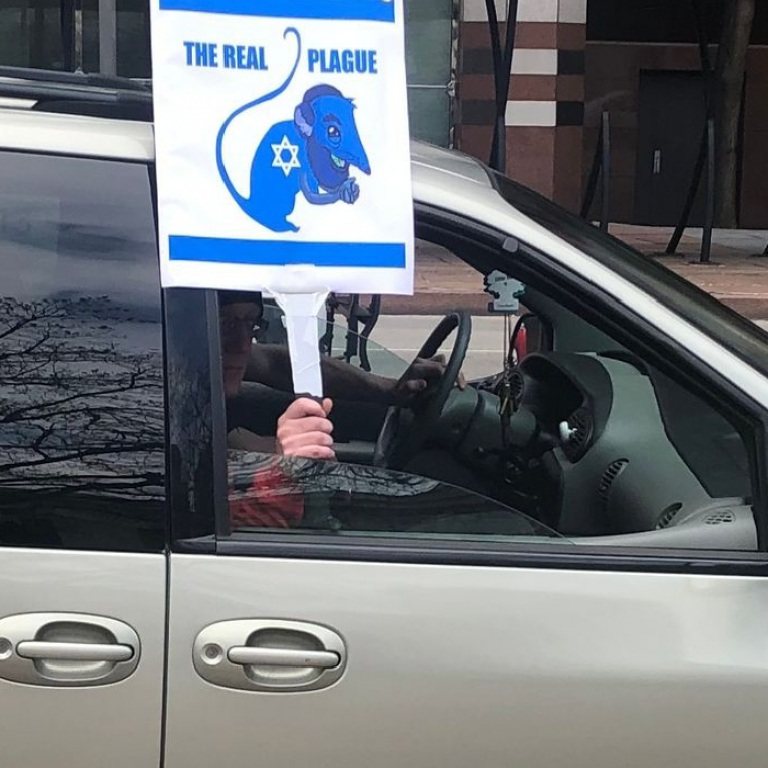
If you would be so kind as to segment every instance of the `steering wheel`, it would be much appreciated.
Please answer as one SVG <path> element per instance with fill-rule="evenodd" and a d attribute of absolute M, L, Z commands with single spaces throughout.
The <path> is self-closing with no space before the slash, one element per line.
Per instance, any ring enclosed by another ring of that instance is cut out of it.
<path fill-rule="evenodd" d="M 389 408 L 374 449 L 373 466 L 399 470 L 421 449 L 438 422 L 462 368 L 470 342 L 472 327 L 471 316 L 465 311 L 454 311 L 444 317 L 432 332 L 418 353 L 415 359 L 428 359 L 436 355 L 441 346 L 453 331 L 457 331 L 452 351 L 444 372 L 436 384 L 432 386 L 409 407 L 414 416 L 407 426 L 403 417 L 404 406 L 394 406 Z"/>

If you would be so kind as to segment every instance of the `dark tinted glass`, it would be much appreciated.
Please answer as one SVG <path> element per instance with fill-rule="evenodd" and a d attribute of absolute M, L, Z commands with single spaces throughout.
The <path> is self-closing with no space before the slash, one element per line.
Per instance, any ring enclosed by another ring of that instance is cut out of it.
<path fill-rule="evenodd" d="M 692 0 L 593 0 L 589 0 L 588 9 L 587 34 L 589 40 L 632 42 L 667 43 L 698 43 Z M 699 4 L 708 40 L 714 45 L 719 41 L 723 27 L 724 13 L 727 4 L 726 0 L 709 0 Z M 752 44 L 763 45 L 768 41 L 768 5 L 757 0 L 752 37 Z"/>
<path fill-rule="evenodd" d="M 99 48 L 99 29 L 101 21 L 101 4 L 100 0 L 58 0 L 3 0 L 0 4 L 0 64 L 5 65 L 72 71 L 77 65 L 78 56 L 75 44 L 77 7 L 82 21 L 82 65 L 85 72 L 103 71 Z M 117 34 L 116 49 L 118 74 L 127 77 L 146 78 L 151 77 L 149 33 L 149 0 L 116 0 L 113 4 Z"/>
<path fill-rule="evenodd" d="M 104 161 L 1 153 L 0 176 L 0 545 L 141 551 L 150 551 L 162 546 L 165 502 L 164 405 L 161 308 L 157 254 L 147 166 Z"/>

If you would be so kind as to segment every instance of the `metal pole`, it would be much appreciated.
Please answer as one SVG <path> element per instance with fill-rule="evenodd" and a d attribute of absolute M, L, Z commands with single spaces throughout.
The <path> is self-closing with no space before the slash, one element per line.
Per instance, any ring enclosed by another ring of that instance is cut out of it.
<path fill-rule="evenodd" d="M 501 46 L 500 28 L 494 0 L 485 0 L 489 23 L 493 59 L 496 105 L 493 142 L 489 164 L 496 170 L 506 173 L 506 110 L 516 38 L 518 7 L 518 0 L 507 0 L 507 22 L 504 51 Z"/>
<path fill-rule="evenodd" d="M 83 10 L 82 6 L 83 0 L 76 0 L 75 10 L 74 43 L 74 58 L 75 70 L 79 72 L 83 72 Z"/>
<path fill-rule="evenodd" d="M 670 241 L 667 246 L 666 251 L 666 255 L 673 255 L 677 249 L 687 226 L 696 198 L 701 182 L 707 157 L 708 141 L 708 123 L 702 134 L 699 151 L 695 165 L 691 184 L 689 188 L 688 196 L 681 216 Z"/>
<path fill-rule="evenodd" d="M 502 173 L 506 173 L 507 160 L 506 141 L 506 113 L 511 79 L 511 75 L 516 39 L 518 8 L 518 0 L 507 0 L 507 22 L 505 44 L 503 55 L 503 69 L 501 81 L 501 87 L 497 95 L 497 130 L 499 134 L 497 144 L 503 148 L 500 157 L 504 159 L 500 169 Z"/>
<path fill-rule="evenodd" d="M 29 32 L 30 37 L 29 48 L 29 66 L 33 68 L 42 68 L 46 66 L 43 55 L 43 43 L 45 36 L 45 10 L 35 3 L 32 12 L 32 17 L 31 28 Z M 62 36 L 63 34 L 63 25 L 62 27 Z M 62 48 L 62 57 L 63 55 L 63 46 Z"/>
<path fill-rule="evenodd" d="M 700 263 L 709 263 L 711 256 L 712 237 L 715 208 L 715 190 L 716 186 L 715 177 L 716 172 L 715 161 L 715 120 L 709 117 L 707 127 L 707 166 L 708 170 L 707 181 L 706 219 L 703 233 L 700 259 Z"/>
<path fill-rule="evenodd" d="M 696 29 L 702 73 L 705 84 L 705 104 L 707 119 L 713 115 L 713 71 L 709 48 L 709 42 L 705 20 L 708 7 L 708 0 L 691 0 L 691 12 Z M 701 182 L 708 150 L 708 122 L 704 123 L 699 151 L 693 172 L 687 198 L 677 225 L 673 234 L 666 248 L 666 255 L 672 255 L 676 252 L 686 228 L 692 211 Z"/>
<path fill-rule="evenodd" d="M 117 76 L 117 17 L 116 0 L 99 0 L 99 65 L 100 73 L 106 76 L 113 77 Z"/>
<path fill-rule="evenodd" d="M 607 110 L 602 113 L 602 133 L 603 137 L 602 146 L 602 187 L 601 218 L 600 229 L 607 232 L 609 228 L 610 218 L 610 194 L 611 172 L 611 143 L 610 114 Z"/>
<path fill-rule="evenodd" d="M 499 123 L 498 106 L 503 66 L 498 18 L 494 0 L 486 0 L 493 65 L 495 93 L 495 113 L 494 130 L 489 165 L 494 169 L 502 172 L 505 170 L 506 160 L 505 153 L 506 145 L 500 141 L 501 132 Z"/>
<path fill-rule="evenodd" d="M 601 125 L 596 148 L 591 169 L 589 174 L 582 204 L 581 215 L 582 219 L 587 219 L 593 204 L 597 189 L 603 156 L 603 126 Z"/>
<path fill-rule="evenodd" d="M 74 67 L 73 45 L 74 39 L 74 6 L 75 0 L 62 0 L 60 8 L 60 21 L 63 68 L 67 71 L 72 71 Z"/>

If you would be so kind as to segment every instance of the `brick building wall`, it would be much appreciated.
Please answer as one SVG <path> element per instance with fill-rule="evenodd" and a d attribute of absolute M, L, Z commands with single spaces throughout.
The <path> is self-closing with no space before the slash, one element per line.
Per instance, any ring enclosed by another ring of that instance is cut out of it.
<path fill-rule="evenodd" d="M 516 49 L 506 110 L 507 174 L 571 210 L 579 210 L 586 177 L 593 160 L 603 108 L 611 112 L 612 142 L 611 220 L 632 223 L 638 220 L 636 205 L 640 82 L 643 71 L 687 72 L 701 70 L 697 45 L 686 43 L 604 42 L 587 40 L 587 0 L 520 0 Z M 460 29 L 455 139 L 457 148 L 487 161 L 490 153 L 495 110 L 493 68 L 485 0 L 463 0 Z M 768 203 L 764 188 L 768 165 L 768 45 L 752 45 L 749 54 L 745 97 L 741 215 L 742 227 L 768 227 Z M 505 0 L 496 0 L 499 17 L 505 23 Z"/>
<path fill-rule="evenodd" d="M 509 175 L 568 208 L 577 210 L 581 196 L 583 129 L 585 88 L 586 0 L 520 0 L 516 46 L 506 112 L 507 171 Z M 460 32 L 460 49 L 456 138 L 458 148 L 486 160 L 490 152 L 495 111 L 493 68 L 485 0 L 464 0 Z M 498 17 L 505 23 L 505 2 L 497 0 Z"/>
<path fill-rule="evenodd" d="M 688 44 L 612 43 L 588 42 L 586 46 L 586 103 L 584 127 L 583 162 L 587 168 L 592 161 L 598 137 L 601 111 L 606 108 L 610 113 L 612 130 L 611 219 L 617 222 L 633 223 L 638 220 L 636 201 L 639 125 L 640 73 L 657 71 L 678 72 L 701 72 L 701 63 L 697 46 Z M 768 46 L 752 46 L 749 52 L 745 97 L 743 160 L 740 225 L 746 228 L 768 228 L 768 196 L 765 189 L 765 180 L 768 169 Z M 714 61 L 716 50 L 713 46 L 712 55 Z"/>

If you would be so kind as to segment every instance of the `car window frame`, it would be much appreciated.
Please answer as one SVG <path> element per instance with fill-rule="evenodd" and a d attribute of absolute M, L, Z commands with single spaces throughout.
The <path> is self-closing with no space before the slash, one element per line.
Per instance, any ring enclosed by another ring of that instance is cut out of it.
<path fill-rule="evenodd" d="M 766 550 L 765 521 L 758 525 L 759 551 L 749 552 L 615 546 L 569 545 L 532 542 L 489 543 L 473 541 L 387 540 L 376 537 L 357 536 L 337 541 L 310 532 L 294 531 L 288 534 L 269 532 L 230 533 L 224 495 L 218 502 L 211 500 L 208 508 L 216 511 L 216 533 L 211 526 L 207 534 L 185 539 L 173 538 L 172 551 L 187 553 L 204 552 L 225 556 L 450 565 L 651 572 L 670 572 L 768 575 L 768 554 Z M 515 241 L 506 234 L 458 214 L 417 202 L 417 229 L 436 236 L 472 238 L 470 243 L 498 251 L 516 249 L 516 272 L 519 265 L 541 283 L 560 283 L 560 293 L 578 294 L 610 317 L 627 317 L 627 310 L 602 290 L 538 252 Z M 755 504 L 765 510 L 765 462 L 756 459 L 765 455 L 765 436 L 768 425 L 768 413 L 721 377 L 716 385 L 753 417 L 750 423 L 755 432 Z M 709 381 L 717 380 L 716 374 L 644 319 L 636 317 L 636 327 L 655 357 L 672 355 Z M 213 312 L 208 312 L 208 351 L 215 349 L 218 336 L 217 318 Z M 216 396 L 212 404 L 221 410 L 215 421 L 221 424 L 219 442 L 225 439 L 225 405 L 223 397 Z M 217 461 L 214 470 L 220 477 L 217 487 L 221 488 L 225 462 Z"/>

